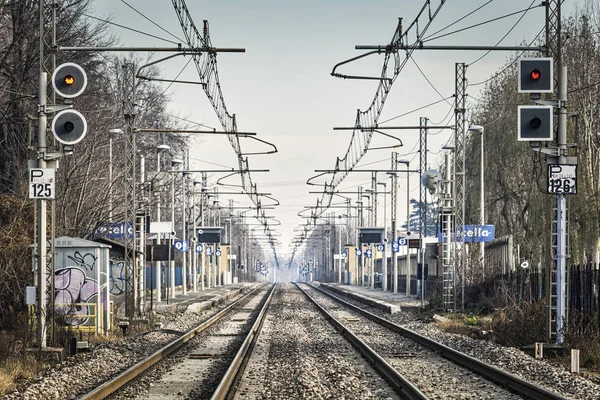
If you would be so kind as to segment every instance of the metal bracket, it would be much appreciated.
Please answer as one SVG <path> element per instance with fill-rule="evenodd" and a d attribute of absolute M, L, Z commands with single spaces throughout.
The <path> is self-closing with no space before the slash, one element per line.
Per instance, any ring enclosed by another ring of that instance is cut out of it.
<path fill-rule="evenodd" d="M 46 113 L 50 112 L 51 113 L 60 112 L 60 111 L 73 108 L 73 104 L 63 104 L 61 105 L 46 105 Z"/>
<path fill-rule="evenodd" d="M 66 151 L 60 152 L 48 152 L 44 154 L 44 160 L 47 161 L 55 160 L 57 159 L 73 153 L 73 151 L 72 147 Z"/>
<path fill-rule="evenodd" d="M 534 103 L 540 105 L 552 106 L 557 108 L 558 106 L 559 108 L 559 101 L 557 100 L 533 100 Z"/>

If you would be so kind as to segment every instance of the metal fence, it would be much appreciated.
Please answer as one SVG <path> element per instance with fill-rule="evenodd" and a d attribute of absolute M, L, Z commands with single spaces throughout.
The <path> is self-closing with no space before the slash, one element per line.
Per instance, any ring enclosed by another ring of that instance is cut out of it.
<path fill-rule="evenodd" d="M 532 302 L 545 298 L 547 294 L 546 283 L 547 272 L 518 267 L 515 271 L 497 275 L 479 284 L 466 287 L 465 306 L 470 307 L 480 307 L 486 304 L 493 304 L 497 306 L 512 305 L 518 305 L 524 302 Z M 598 315 L 600 311 L 600 265 L 591 263 L 586 265 L 570 266 L 567 276 L 567 318 L 581 326 L 599 333 Z"/>

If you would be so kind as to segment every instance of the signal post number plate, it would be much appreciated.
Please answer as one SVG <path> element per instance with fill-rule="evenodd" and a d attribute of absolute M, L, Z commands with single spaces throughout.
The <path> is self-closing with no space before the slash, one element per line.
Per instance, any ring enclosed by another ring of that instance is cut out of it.
<path fill-rule="evenodd" d="M 548 166 L 548 194 L 577 194 L 577 184 L 576 165 L 559 165 L 553 164 Z"/>
<path fill-rule="evenodd" d="M 33 168 L 29 170 L 29 199 L 55 199 L 55 170 L 52 168 Z"/>

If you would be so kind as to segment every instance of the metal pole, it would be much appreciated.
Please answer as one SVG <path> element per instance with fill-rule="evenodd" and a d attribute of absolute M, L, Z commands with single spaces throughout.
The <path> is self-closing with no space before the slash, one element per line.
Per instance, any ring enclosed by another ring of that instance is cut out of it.
<path fill-rule="evenodd" d="M 484 133 L 483 127 L 480 132 L 481 143 L 480 161 L 480 165 L 481 169 L 480 174 L 480 224 L 483 226 L 485 223 L 484 208 L 484 198 L 485 194 L 484 187 Z M 480 245 L 481 267 L 484 280 L 486 276 L 485 265 L 485 243 L 481 240 Z"/>
<path fill-rule="evenodd" d="M 141 314 L 144 311 L 146 298 L 146 285 L 147 281 L 146 274 L 146 257 L 147 257 L 145 248 L 146 240 L 146 232 L 150 231 L 146 224 L 146 192 L 144 188 L 142 192 L 142 207 L 144 211 L 144 217 L 141 219 L 139 232 L 140 238 L 139 243 L 138 266 L 139 264 L 138 273 L 138 310 Z M 140 155 L 140 185 L 143 189 L 145 186 L 145 157 Z"/>
<path fill-rule="evenodd" d="M 170 253 L 169 264 L 169 287 L 168 298 L 175 298 L 175 255 L 173 251 L 174 240 L 175 226 L 175 179 L 176 175 L 172 172 L 171 187 L 171 230 L 169 244 L 170 248 L 169 255 Z"/>
<path fill-rule="evenodd" d="M 232 281 L 229 283 L 233 283 L 233 275 L 234 271 L 232 265 L 233 246 L 232 239 L 232 231 L 231 233 L 232 227 L 232 218 L 230 215 L 229 222 L 229 235 L 228 239 L 229 245 L 229 273 L 230 271 Z"/>
<path fill-rule="evenodd" d="M 339 228 L 338 237 L 338 246 L 339 244 L 338 250 L 339 254 L 338 255 L 338 282 L 342 284 L 342 239 L 341 241 L 342 234 L 341 229 L 341 225 L 338 225 L 340 229 Z"/>
<path fill-rule="evenodd" d="M 410 249 L 407 242 L 406 249 L 406 296 L 408 297 L 410 296 L 411 282 L 410 253 Z M 410 181 L 408 169 L 409 169 L 409 163 L 406 164 L 407 170 L 406 174 L 407 178 L 407 185 L 406 189 L 407 193 L 406 204 L 407 233 L 410 232 L 410 198 L 409 181 Z"/>
<path fill-rule="evenodd" d="M 39 348 L 46 348 L 47 344 L 46 339 L 46 322 L 47 308 L 46 304 L 47 290 L 46 273 L 47 251 L 46 245 L 47 237 L 47 207 L 46 200 L 38 199 L 38 205 L 37 244 L 36 249 L 37 257 L 38 299 L 37 322 L 38 342 Z M 38 137 L 37 142 L 38 160 L 37 164 L 38 168 L 46 168 L 46 162 L 44 158 L 46 151 L 46 122 L 47 118 L 45 113 L 46 103 L 46 92 L 47 76 L 45 72 L 40 72 L 38 84 L 38 102 L 39 106 L 38 117 Z M 41 47 L 43 50 L 43 0 L 40 0 L 40 37 Z"/>
<path fill-rule="evenodd" d="M 155 286 L 156 292 L 156 302 L 159 303 L 161 302 L 162 280 L 162 265 L 161 261 L 155 261 L 156 267 Z M 159 190 L 158 194 L 156 210 L 156 217 L 158 222 L 161 222 L 161 206 L 162 190 Z M 161 152 L 159 149 L 157 152 L 157 166 L 156 170 L 157 174 L 156 176 L 158 177 L 160 172 L 161 166 Z M 157 233 L 156 245 L 161 245 L 161 237 L 162 233 Z"/>
<path fill-rule="evenodd" d="M 566 271 L 567 249 L 566 245 L 567 233 L 567 207 L 566 196 L 563 192 L 557 195 L 557 317 L 556 342 L 559 344 L 563 343 L 563 328 L 566 323 Z M 567 109 L 566 105 L 567 97 L 567 67 L 559 64 L 559 77 L 558 100 L 559 105 L 558 114 L 558 132 L 557 137 L 559 166 L 566 164 L 567 144 Z"/>
<path fill-rule="evenodd" d="M 356 248 L 361 252 L 360 256 L 356 257 L 356 280 L 357 284 L 362 286 L 363 282 L 364 254 L 362 253 L 363 249 L 362 248 L 361 243 L 359 243 L 359 230 L 358 228 L 363 226 L 363 214 L 362 203 L 363 205 L 362 196 L 362 186 L 359 186 L 358 189 L 357 214 L 357 227 L 355 230 L 355 238 Z"/>
<path fill-rule="evenodd" d="M 397 203 L 398 186 L 397 173 L 394 173 L 391 177 L 391 226 L 391 239 L 393 243 L 396 239 L 397 235 L 397 226 L 398 216 Z M 392 289 L 394 294 L 398 294 L 398 252 L 392 252 L 392 261 L 393 265 L 392 280 Z M 397 161 L 398 153 L 396 152 L 392 152 L 392 163 L 391 167 L 396 172 L 398 163 Z"/>
<path fill-rule="evenodd" d="M 202 184 L 201 189 L 202 193 L 201 200 L 201 222 L 203 227 L 207 225 L 204 225 L 208 222 L 208 218 L 206 206 L 206 199 L 207 195 L 206 191 L 207 181 L 207 175 L 204 171 L 202 174 Z M 210 286 L 210 279 L 207 280 L 205 276 L 206 272 L 209 268 L 205 269 L 206 265 L 206 246 L 204 242 L 203 244 L 204 248 L 201 254 L 200 276 L 201 278 L 201 290 L 205 290 L 206 285 Z"/>
<path fill-rule="evenodd" d="M 382 291 L 387 292 L 387 185 L 383 182 L 384 190 L 384 211 L 383 215 L 384 221 L 384 241 L 383 245 L 384 247 L 383 251 L 382 266 Z"/>
<path fill-rule="evenodd" d="M 113 209 L 112 194 L 113 190 L 112 186 L 113 180 L 113 140 L 112 129 L 109 133 L 109 221 L 112 222 L 113 220 Z"/>
<path fill-rule="evenodd" d="M 371 184 L 370 203 L 372 210 L 370 214 L 370 226 L 374 228 L 377 224 L 377 199 L 376 192 L 377 188 L 376 179 L 376 173 L 373 171 Z M 375 251 L 372 251 L 372 256 L 370 260 L 370 288 L 374 290 L 375 264 Z"/>
<path fill-rule="evenodd" d="M 187 240 L 187 235 L 186 231 L 187 227 L 186 220 L 186 188 L 187 184 L 186 179 L 187 178 L 185 173 L 182 173 L 182 240 L 185 244 Z M 185 295 L 187 294 L 187 258 L 188 254 L 184 253 L 182 255 L 182 294 Z M 191 251 L 189 247 L 188 245 L 188 252 Z"/>
<path fill-rule="evenodd" d="M 192 276 L 193 282 L 192 289 L 195 294 L 197 291 L 197 286 L 198 278 L 197 280 L 198 255 L 196 251 L 196 241 L 192 241 L 193 249 L 191 249 L 193 257 L 192 260 L 192 269 L 193 267 Z M 192 184 L 193 189 L 192 192 L 192 210 L 193 232 L 193 237 L 196 238 L 197 236 L 196 208 L 196 186 L 197 182 L 194 181 Z"/>

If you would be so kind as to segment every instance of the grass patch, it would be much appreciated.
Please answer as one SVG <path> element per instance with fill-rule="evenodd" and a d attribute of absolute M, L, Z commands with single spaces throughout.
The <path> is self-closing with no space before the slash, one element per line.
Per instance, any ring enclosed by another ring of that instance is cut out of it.
<path fill-rule="evenodd" d="M 480 316 L 472 314 L 467 315 L 463 314 L 450 314 L 441 319 L 436 322 L 436 326 L 441 330 L 445 332 L 466 335 L 470 335 L 474 330 L 485 331 L 491 331 L 492 318 L 485 316 Z"/>
<path fill-rule="evenodd" d="M 0 367 L 0 397 L 15 389 L 20 382 L 33 377 L 39 372 L 39 365 L 34 357 L 30 355 L 27 355 L 21 358 L 10 358 L 6 360 L 2 367 Z"/>

